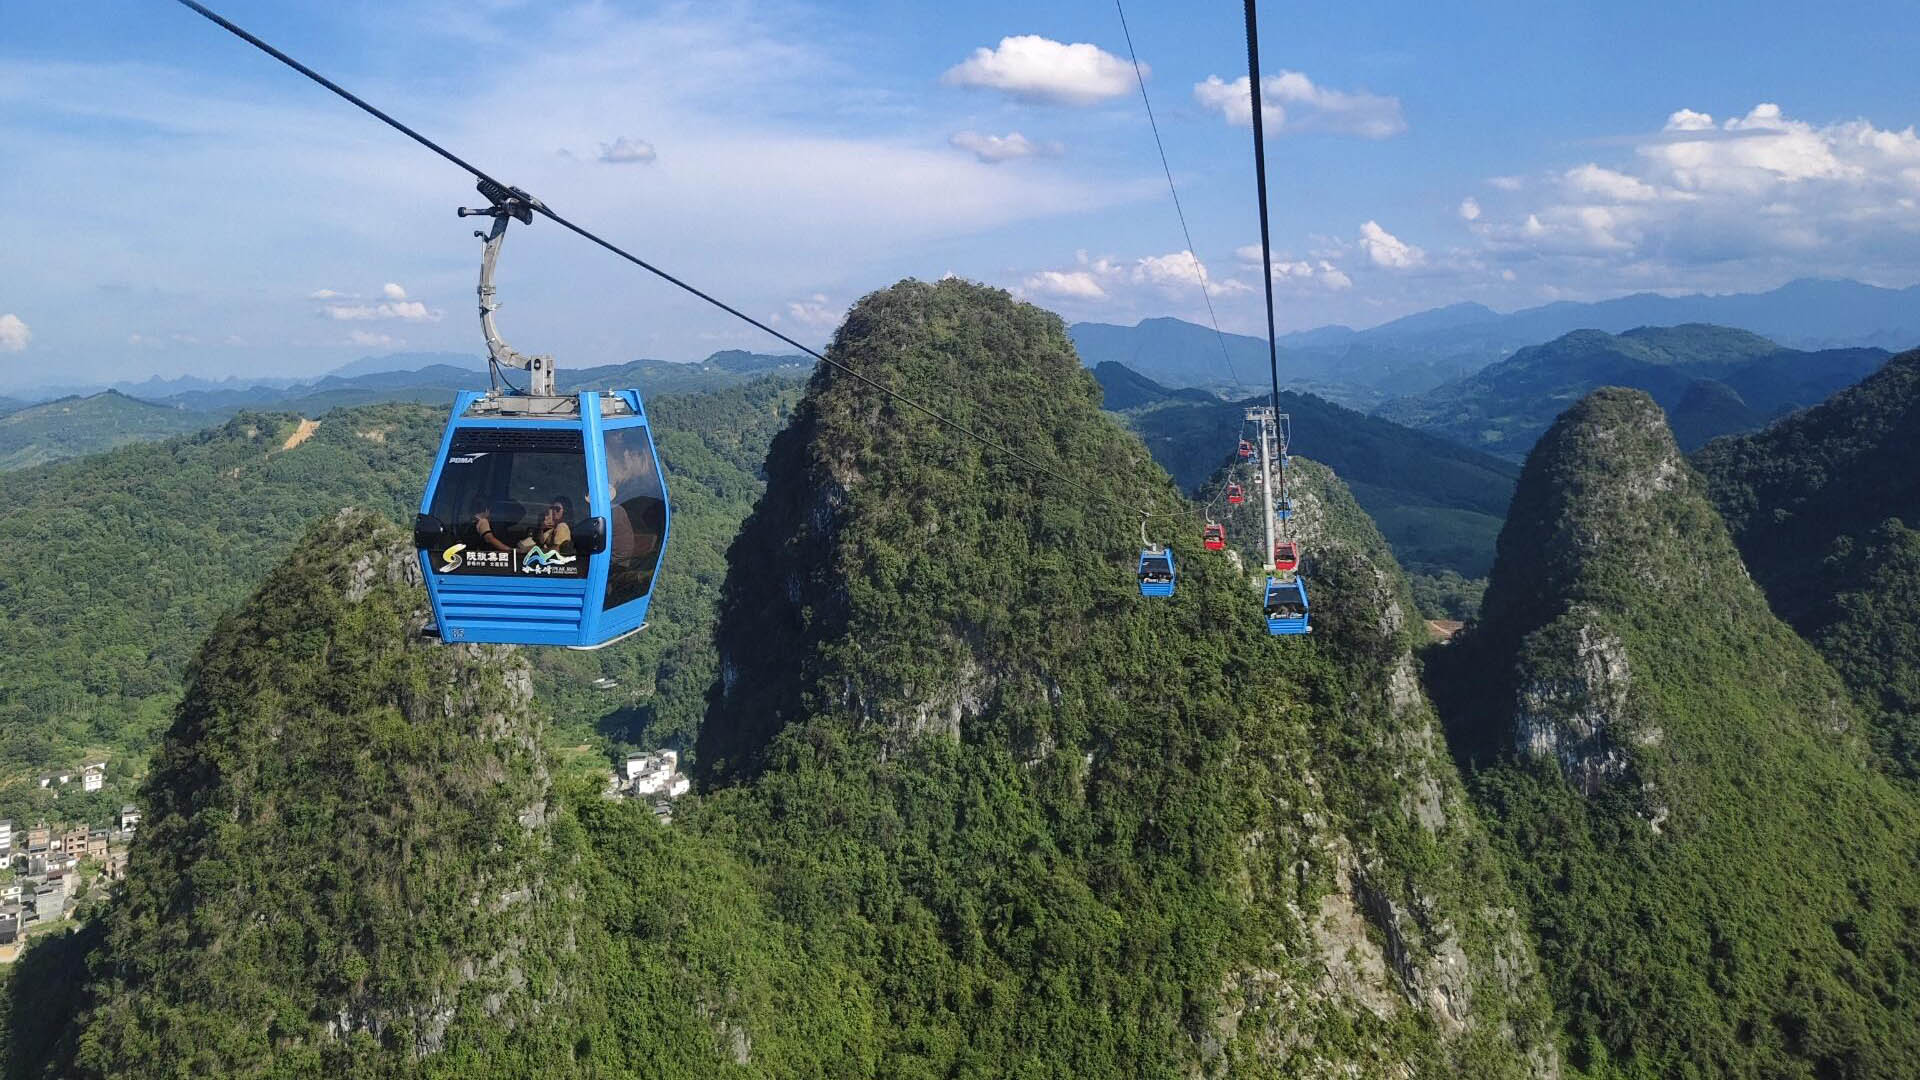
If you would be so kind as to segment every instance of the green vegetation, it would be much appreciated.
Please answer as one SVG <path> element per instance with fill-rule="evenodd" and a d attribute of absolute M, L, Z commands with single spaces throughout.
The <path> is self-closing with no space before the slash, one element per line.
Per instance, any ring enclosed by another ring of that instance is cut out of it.
<path fill-rule="evenodd" d="M 1320 598 L 1312 638 L 1280 642 L 1260 633 L 1256 583 L 1179 534 L 1180 594 L 1148 603 L 1134 591 L 1135 520 L 1127 509 L 1076 496 L 847 378 L 822 371 L 772 449 L 766 493 L 728 554 L 718 684 L 698 740 L 707 790 L 674 806 L 674 823 L 556 775 L 525 692 L 528 651 L 440 646 L 410 636 L 421 600 L 403 536 L 363 515 L 324 521 L 206 643 L 147 788 L 152 812 L 104 937 L 28 954 L 37 971 L 68 972 L 62 1010 L 10 995 L 13 1076 L 848 1076 L 1528 1075 L 1553 1068 L 1552 1020 L 1492 848 L 1465 804 L 1413 682 L 1409 594 L 1382 540 L 1330 472 L 1301 461 Z M 1175 512 L 1183 503 L 1140 444 L 1104 414 L 1056 319 L 992 289 L 908 282 L 861 302 L 834 344 L 835 357 L 883 383 L 909 385 L 963 422 L 983 420 L 1106 498 Z"/>
<path fill-rule="evenodd" d="M 1776 613 L 1813 642 L 1844 680 L 1873 725 L 1875 745 L 1899 772 L 1920 778 L 1920 533 L 1920 471 L 1920 352 L 1909 352 L 1889 361 L 1881 371 L 1824 403 L 1752 436 L 1716 441 L 1695 455 L 1713 499 L 1728 521 L 1735 541 Z"/>
<path fill-rule="evenodd" d="M 1845 349 L 1808 353 L 1783 348 L 1755 334 L 1719 326 L 1692 324 L 1668 327 L 1644 327 L 1616 335 L 1596 330 L 1579 330 L 1542 345 L 1521 349 L 1509 358 L 1420 395 L 1392 401 L 1378 410 L 1379 416 L 1514 460 L 1522 458 L 1558 414 L 1583 395 L 1605 385 L 1647 391 L 1663 408 L 1674 411 L 1691 445 L 1716 435 L 1751 429 L 1769 418 L 1818 402 L 1876 370 L 1889 355 L 1880 349 Z M 1721 390 L 1695 389 L 1698 380 L 1718 381 Z"/>
<path fill-rule="evenodd" d="M 304 527 L 346 505 L 365 507 L 394 520 L 411 520 L 444 422 L 444 409 L 394 404 L 326 413 L 308 439 L 287 450 L 297 417 L 243 413 L 219 428 L 162 443 L 128 447 L 75 462 L 0 474 L 0 528 L 17 535 L 61 537 L 31 558 L 0 565 L 0 656 L 0 742 L 0 817 L 26 819 L 54 812 L 50 794 L 30 784 L 39 770 L 106 756 L 117 778 L 142 761 L 171 717 L 187 659 L 224 610 L 239 600 L 292 548 Z M 799 392 L 791 381 L 771 378 L 710 394 L 662 397 L 649 403 L 672 484 L 676 529 L 647 634 L 592 654 L 540 649 L 535 658 L 537 690 L 560 726 L 579 742 L 597 727 L 615 743 L 652 745 L 691 740 L 712 674 L 710 633 L 728 545 L 761 485 L 756 475 L 766 446 Z M 120 804 L 103 793 L 87 817 L 100 822 Z M 611 691 L 590 686 L 597 677 L 618 683 Z M 63 795 L 59 812 L 77 814 Z"/>
<path fill-rule="evenodd" d="M 1815 652 L 1772 616 L 1650 397 L 1613 388 L 1592 395 L 1563 416 L 1534 450 L 1522 474 L 1478 626 L 1430 656 L 1430 674 L 1456 750 L 1477 769 L 1471 788 L 1504 852 L 1509 875 L 1527 898 L 1542 960 L 1579 1066 L 1598 1076 L 1908 1077 L 1920 1055 L 1920 988 L 1912 978 L 1920 937 L 1920 806 L 1870 767 L 1841 683 Z"/>
<path fill-rule="evenodd" d="M 1405 596 L 1382 542 L 1323 469 L 1310 482 L 1329 522 L 1315 564 L 1323 595 L 1313 638 L 1280 642 L 1261 633 L 1256 586 L 1181 528 L 1155 520 L 1182 567 L 1174 599 L 1142 602 L 1131 574 L 1139 550 L 1133 504 L 1174 513 L 1181 503 L 1139 444 L 1103 415 L 1057 320 L 994 291 L 953 281 L 903 284 L 859 303 L 833 345 L 837 358 L 882 383 L 905 385 L 963 424 L 981 423 L 1093 489 L 1083 494 L 1004 459 L 826 370 L 769 456 L 769 490 L 735 544 L 719 636 L 723 681 L 700 734 L 700 764 L 712 789 L 691 827 L 736 841 L 774 885 L 773 908 L 871 986 L 881 1074 L 905 1076 L 1275 1074 L 1350 1064 L 1368 1075 L 1404 1062 L 1418 1073 L 1516 1074 L 1525 1056 L 1494 1033 L 1506 1022 L 1534 1048 L 1543 1016 L 1523 976 L 1510 986 L 1496 976 L 1503 888 L 1425 730 L 1424 708 L 1391 692 L 1396 671 L 1410 672 Z M 1442 982 L 1458 995 L 1459 1015 L 1435 1008 Z M 1453 954 L 1465 979 L 1439 974 Z"/>
<path fill-rule="evenodd" d="M 109 390 L 87 397 L 68 397 L 0 412 L 0 473 L 101 451 L 132 442 L 149 440 L 201 429 L 215 421 L 207 414 L 140 400 Z"/>
<path fill-rule="evenodd" d="M 1423 616 L 1430 619 L 1446 619 L 1470 622 L 1478 620 L 1487 584 L 1486 578 L 1468 579 L 1452 571 L 1444 571 L 1438 574 L 1411 574 L 1411 584 L 1415 605 Z"/>
<path fill-rule="evenodd" d="M 1343 408 L 1311 395 L 1288 392 L 1281 395 L 1281 409 L 1291 415 L 1294 447 L 1334 468 L 1391 542 L 1399 562 L 1419 572 L 1453 572 L 1482 577 L 1491 565 L 1494 542 L 1511 495 L 1515 469 L 1506 462 L 1435 437 Z M 1192 492 L 1211 480 L 1241 436 L 1245 406 L 1259 401 L 1227 402 L 1197 390 L 1170 390 L 1119 364 L 1103 363 L 1095 369 L 1108 408 L 1120 412 L 1182 488 Z"/>

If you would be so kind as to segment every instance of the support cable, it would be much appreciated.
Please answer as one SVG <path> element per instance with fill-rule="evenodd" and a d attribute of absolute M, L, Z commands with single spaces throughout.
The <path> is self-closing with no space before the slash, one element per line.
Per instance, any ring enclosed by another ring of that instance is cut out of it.
<path fill-rule="evenodd" d="M 1143 523 L 1155 514 L 1152 510 L 1130 505 L 1090 487 L 1001 442 L 981 434 L 898 391 L 798 341 L 748 314 L 587 230 L 555 212 L 538 199 L 526 195 L 528 207 L 567 230 L 823 363 L 845 374 L 974 441 L 1019 462 L 1105 504 L 1139 516 Z M 514 189 L 317 72 L 195 0 L 176 1 L 330 91 L 478 179 L 505 191 Z"/>
<path fill-rule="evenodd" d="M 1198 257 L 1177 191 L 1144 81 L 1144 77 L 1134 46 L 1121 0 L 1114 0 L 1147 116 L 1187 247 L 1226 369 L 1234 385 L 1243 391 L 1248 388 L 1238 377 L 1218 322 L 1204 271 Z"/>
<path fill-rule="evenodd" d="M 1256 7 L 1256 0 L 1244 0 L 1252 121 L 1263 270 L 1263 293 L 1265 300 L 1271 376 L 1271 405 L 1277 416 L 1279 410 L 1279 390 L 1272 276 L 1272 266 L 1260 78 Z"/>

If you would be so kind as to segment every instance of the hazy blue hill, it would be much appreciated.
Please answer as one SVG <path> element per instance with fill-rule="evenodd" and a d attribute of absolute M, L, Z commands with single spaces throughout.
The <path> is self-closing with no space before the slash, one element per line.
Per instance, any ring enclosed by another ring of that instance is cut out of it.
<path fill-rule="evenodd" d="M 1194 388 L 1171 389 L 1119 363 L 1108 361 L 1094 366 L 1094 374 L 1103 391 L 1103 406 L 1110 411 L 1123 412 L 1145 406 L 1162 404 L 1172 401 L 1219 405 L 1220 400 L 1216 395 Z"/>
<path fill-rule="evenodd" d="M 1847 280 L 1798 279 L 1773 290 L 1750 294 L 1664 296 L 1648 293 L 1589 303 L 1562 301 L 1502 317 L 1513 334 L 1537 342 L 1579 328 L 1595 328 L 1619 332 L 1638 326 L 1702 323 L 1739 327 L 1792 347 L 1811 350 L 1867 346 L 1899 351 L 1920 343 L 1920 285 L 1892 290 Z"/>
<path fill-rule="evenodd" d="M 1393 396 L 1424 390 L 1497 358 L 1501 353 L 1473 341 L 1462 350 L 1443 340 L 1408 348 L 1393 338 L 1332 328 L 1289 336 L 1279 355 L 1283 387 L 1316 393 L 1343 404 L 1369 407 Z M 1268 349 L 1265 340 L 1242 335 L 1222 334 L 1231 363 L 1222 359 L 1221 341 L 1210 328 L 1170 318 L 1156 318 L 1131 327 L 1079 322 L 1069 329 L 1079 353 L 1089 368 L 1107 362 L 1119 363 L 1170 387 L 1198 387 L 1237 397 L 1256 391 L 1267 382 Z M 1440 315 L 1435 321 L 1445 326 L 1449 317 Z"/>
<path fill-rule="evenodd" d="M 11 398 L 0 397 L 0 415 L 4 415 L 22 408 L 26 407 L 28 403 L 24 401 Z"/>
<path fill-rule="evenodd" d="M 760 354 L 742 350 L 724 350 L 708 356 L 703 363 L 739 374 L 750 374 L 763 373 L 782 368 L 799 368 L 810 369 L 815 362 L 811 357 L 797 354 Z"/>
<path fill-rule="evenodd" d="M 1483 576 L 1492 562 L 1494 542 L 1518 471 L 1511 464 L 1452 442 L 1338 406 L 1310 395 L 1282 393 L 1282 410 L 1290 412 L 1297 451 L 1333 467 L 1386 535 L 1402 564 L 1425 573 L 1450 569 L 1471 578 Z M 1265 401 L 1224 402 L 1193 390 L 1170 390 L 1123 366 L 1108 363 L 1094 369 L 1109 408 L 1121 412 L 1153 454 L 1185 491 L 1194 491 L 1213 478 L 1241 436 L 1245 406 Z"/>
<path fill-rule="evenodd" d="M 1389 339 L 1421 336 L 1479 326 L 1497 320 L 1501 317 L 1498 313 L 1477 302 L 1461 302 L 1402 317 L 1379 325 L 1364 332 L 1364 336 L 1375 339 Z"/>
<path fill-rule="evenodd" d="M 1664 408 L 1677 408 L 1698 379 L 1714 379 L 1727 385 L 1757 414 L 1766 416 L 1814 403 L 1869 374 L 1885 360 L 1886 353 L 1869 348 L 1806 353 L 1788 350 L 1747 331 L 1706 325 L 1643 327 L 1620 334 L 1581 329 L 1542 345 L 1526 348 L 1469 376 L 1415 397 L 1395 400 L 1377 411 L 1383 417 L 1518 461 L 1561 410 L 1600 386 L 1623 386 L 1648 392 Z M 1700 427 L 1705 420 L 1746 418 L 1723 411 L 1691 414 L 1688 438 L 1701 439 L 1731 432 Z"/>
<path fill-rule="evenodd" d="M 87 397 L 69 397 L 27 406 L 0 416 L 0 471 L 18 469 L 101 451 L 131 442 L 157 439 L 207 426 L 218 418 L 203 413 L 144 401 L 110 390 Z"/>
<path fill-rule="evenodd" d="M 1724 432 L 1750 430 L 1763 426 L 1767 418 L 1749 406 L 1731 386 L 1716 379 L 1699 379 L 1690 384 L 1677 403 L 1668 409 L 1669 420 L 1676 439 L 1683 451 L 1691 451 Z"/>
<path fill-rule="evenodd" d="M 1920 776 L 1920 531 L 1920 353 L 1899 355 L 1859 384 L 1755 434 L 1712 442 L 1694 457 L 1747 562 L 1775 611 L 1823 651 L 1875 723 L 1878 745 L 1902 771 Z"/>
<path fill-rule="evenodd" d="M 1597 302 L 1564 301 L 1503 315 L 1470 301 L 1417 313 L 1363 331 L 1333 325 L 1281 336 L 1280 368 L 1283 387 L 1312 392 L 1349 407 L 1372 409 L 1392 398 L 1423 394 L 1531 346 L 1584 329 L 1620 334 L 1638 327 L 1701 323 L 1741 328 L 1793 348 L 1810 350 L 1869 347 L 1899 351 L 1920 343 L 1920 286 L 1890 290 L 1851 281 L 1799 280 L 1764 293 L 1717 296 L 1640 294 Z M 1166 385 L 1203 387 L 1241 396 L 1259 387 L 1267 360 L 1264 340 L 1247 336 L 1226 334 L 1227 349 L 1243 383 L 1230 380 L 1212 329 L 1173 319 L 1148 319 L 1134 327 L 1081 323 L 1070 328 L 1078 349 L 1090 367 L 1106 360 L 1124 364 Z M 1833 386 L 1823 382 L 1792 395 L 1791 402 L 1748 402 L 1768 416 L 1788 405 L 1820 400 Z M 1745 397 L 1753 387 L 1736 387 Z"/>
<path fill-rule="evenodd" d="M 1506 853 L 1509 874 L 1529 900 L 1545 972 L 1567 1022 L 1575 1063 L 1597 1076 L 1909 1077 L 1920 1054 L 1920 987 L 1911 976 L 1920 938 L 1920 805 L 1870 766 L 1856 715 L 1839 680 L 1812 648 L 1772 615 L 1652 399 L 1637 391 L 1604 389 L 1580 401 L 1538 442 L 1522 471 L 1479 623 L 1428 660 L 1455 752 L 1473 761 L 1472 790 Z"/>
<path fill-rule="evenodd" d="M 344 378 L 393 372 L 418 371 L 430 367 L 445 366 L 458 368 L 473 372 L 484 372 L 486 365 L 484 353 L 406 352 L 379 356 L 367 356 L 337 367 L 326 373 L 330 377 Z"/>

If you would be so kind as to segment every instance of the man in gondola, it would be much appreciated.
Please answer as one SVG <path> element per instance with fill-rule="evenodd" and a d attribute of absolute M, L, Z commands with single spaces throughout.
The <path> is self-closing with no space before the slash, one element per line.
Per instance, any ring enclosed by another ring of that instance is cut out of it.
<path fill-rule="evenodd" d="M 496 535 L 491 518 L 491 510 L 487 499 L 483 496 L 476 496 L 471 507 L 473 522 L 474 546 L 502 552 L 512 551 L 513 547 Z"/>

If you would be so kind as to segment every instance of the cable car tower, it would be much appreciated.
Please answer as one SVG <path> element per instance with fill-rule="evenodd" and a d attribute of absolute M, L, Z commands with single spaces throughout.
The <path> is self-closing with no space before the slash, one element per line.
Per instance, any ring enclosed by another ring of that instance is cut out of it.
<path fill-rule="evenodd" d="M 1275 441 L 1276 410 L 1270 406 L 1248 407 L 1245 411 L 1245 422 L 1259 424 L 1258 452 L 1260 463 L 1260 476 L 1263 504 L 1263 519 L 1265 526 L 1265 546 L 1263 550 L 1270 556 L 1276 544 L 1275 529 L 1272 459 Z"/>

